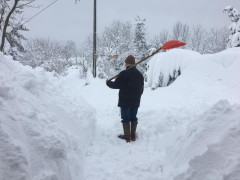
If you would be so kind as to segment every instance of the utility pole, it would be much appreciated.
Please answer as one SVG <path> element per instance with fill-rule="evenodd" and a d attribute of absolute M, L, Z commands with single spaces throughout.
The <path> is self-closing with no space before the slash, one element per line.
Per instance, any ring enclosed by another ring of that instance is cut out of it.
<path fill-rule="evenodd" d="M 94 0 L 94 14 L 93 19 L 94 17 L 93 23 L 94 21 L 93 28 L 93 77 L 96 78 L 96 73 L 97 75 L 96 70 L 96 60 L 97 56 L 96 51 L 96 34 L 97 36 L 96 27 L 96 0 Z"/>

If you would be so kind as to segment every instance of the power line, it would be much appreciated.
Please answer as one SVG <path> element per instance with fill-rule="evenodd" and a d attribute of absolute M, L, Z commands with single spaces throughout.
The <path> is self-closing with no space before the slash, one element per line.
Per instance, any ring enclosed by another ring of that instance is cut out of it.
<path fill-rule="evenodd" d="M 59 0 L 56 0 L 50 4 L 36 14 L 32 17 L 26 21 L 21 25 L 23 25 L 30 21 L 38 15 L 47 9 Z"/>

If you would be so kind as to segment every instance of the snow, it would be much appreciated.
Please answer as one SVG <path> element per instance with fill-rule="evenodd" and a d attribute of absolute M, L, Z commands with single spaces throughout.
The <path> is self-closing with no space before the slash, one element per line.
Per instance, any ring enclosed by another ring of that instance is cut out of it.
<path fill-rule="evenodd" d="M 147 73 L 148 85 L 154 89 L 158 87 L 159 85 L 163 86 L 167 86 L 169 80 L 169 76 L 174 76 L 174 70 L 184 70 L 184 68 L 192 63 L 194 63 L 200 54 L 196 52 L 188 50 L 184 50 L 176 49 L 178 50 L 174 50 L 167 52 L 160 53 L 156 55 L 152 58 L 151 59 L 148 64 L 149 68 Z M 159 83 L 159 79 L 162 78 L 162 81 L 160 85 Z"/>
<path fill-rule="evenodd" d="M 84 80 L 80 79 L 78 69 L 69 69 L 68 76 L 59 78 L 53 77 L 51 73 L 47 73 L 39 69 L 33 70 L 13 61 L 9 58 L 0 54 L 0 180 L 10 180 L 77 180 L 81 179 L 92 180 L 115 180 L 126 179 L 153 180 L 157 179 L 168 180 L 211 180 L 216 179 L 221 180 L 240 180 L 240 126 L 239 122 L 240 116 L 240 86 L 239 82 L 240 74 L 240 48 L 232 48 L 216 54 L 202 55 L 193 51 L 177 49 L 155 55 L 149 62 L 148 83 L 145 88 L 138 114 L 139 122 L 137 130 L 137 141 L 128 143 L 118 139 L 117 135 L 122 132 L 119 109 L 117 105 L 118 91 L 108 88 L 105 84 L 105 80 L 91 78 L 88 72 L 88 78 Z M 167 77 L 172 74 L 174 70 L 181 68 L 181 74 L 171 85 L 158 88 L 154 86 L 160 73 L 164 76 L 164 85 L 168 81 Z M 153 86 L 155 90 L 151 90 Z"/>
<path fill-rule="evenodd" d="M 76 99 L 68 94 L 58 79 L 49 73 L 46 73 L 39 69 L 35 71 L 28 67 L 25 67 L 18 63 L 13 61 L 10 57 L 4 57 L 0 53 L 0 148 L 0 179 L 3 180 L 53 180 L 80 179 L 82 174 L 82 167 L 84 159 L 84 151 L 91 137 L 88 129 L 94 129 L 92 125 L 95 120 L 95 110 L 81 98 Z"/>
<path fill-rule="evenodd" d="M 177 149 L 173 147 L 169 154 L 168 152 L 169 157 L 167 159 L 172 161 L 175 166 L 171 168 L 175 172 L 170 172 L 170 174 L 178 172 L 180 174 L 173 179 L 177 179 L 175 180 L 190 179 L 198 180 L 203 179 L 222 179 L 227 176 L 231 176 L 234 171 L 236 171 L 232 169 L 238 168 L 240 155 L 238 153 L 240 149 L 239 143 L 240 137 L 239 128 L 234 128 L 240 125 L 239 124 L 238 120 L 240 116 L 239 112 L 240 106 L 231 106 L 227 100 L 222 100 L 218 102 L 210 109 L 190 123 L 186 132 L 185 136 L 181 137 L 176 145 L 181 148 Z M 239 175 L 235 175 L 235 179 L 239 179 Z M 176 159 L 172 157 L 179 157 Z M 187 162 L 189 163 L 182 163 Z"/>

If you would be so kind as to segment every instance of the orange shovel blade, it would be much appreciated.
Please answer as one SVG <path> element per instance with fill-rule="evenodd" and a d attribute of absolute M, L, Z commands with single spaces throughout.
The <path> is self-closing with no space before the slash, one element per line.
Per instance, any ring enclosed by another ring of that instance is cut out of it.
<path fill-rule="evenodd" d="M 170 49 L 175 48 L 186 45 L 186 43 L 176 40 L 169 40 L 171 41 L 166 41 L 168 42 L 164 43 L 161 49 L 166 50 Z"/>

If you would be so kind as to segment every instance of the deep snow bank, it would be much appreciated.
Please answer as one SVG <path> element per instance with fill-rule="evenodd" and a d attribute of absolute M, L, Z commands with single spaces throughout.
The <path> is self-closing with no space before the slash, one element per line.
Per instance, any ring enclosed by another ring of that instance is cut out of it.
<path fill-rule="evenodd" d="M 239 124 L 240 114 L 240 105 L 230 105 L 227 100 L 221 100 L 203 114 L 196 117 L 188 125 L 185 133 L 180 136 L 176 135 L 174 140 L 174 144 L 167 146 L 165 170 L 164 175 L 165 179 L 184 180 L 210 180 L 214 179 L 223 180 L 236 180 L 240 179 L 240 147 L 239 143 L 240 139 L 240 128 Z"/>
<path fill-rule="evenodd" d="M 157 54 L 151 58 L 148 64 L 149 67 L 147 73 L 147 83 L 151 88 L 155 89 L 158 87 L 163 87 L 168 85 L 170 77 L 173 78 L 177 78 L 178 76 L 186 66 L 195 62 L 196 60 L 200 55 L 199 53 L 193 51 L 187 50 L 177 49 L 175 49 L 170 51 Z"/>
<path fill-rule="evenodd" d="M 188 83 L 201 80 L 201 78 L 205 78 L 207 80 L 205 76 L 208 72 L 212 76 L 219 77 L 219 73 L 223 73 L 222 76 L 228 76 L 229 84 L 230 84 L 232 80 L 236 80 L 232 77 L 237 74 L 236 67 L 239 67 L 240 63 L 240 57 L 239 48 L 232 48 L 227 50 L 226 50 L 216 54 L 202 55 L 194 51 L 188 50 L 178 49 L 174 49 L 166 52 L 160 53 L 151 58 L 148 65 L 149 67 L 147 74 L 148 83 L 147 81 L 148 86 L 154 89 L 160 86 L 162 87 L 167 86 L 170 78 L 178 77 L 177 71 L 180 70 L 182 79 L 185 79 L 184 83 L 188 81 Z M 216 66 L 217 63 L 220 66 Z"/>
<path fill-rule="evenodd" d="M 155 88 L 159 80 L 158 76 L 161 74 L 167 77 L 164 82 L 166 83 L 169 76 L 176 69 L 181 69 L 181 74 L 174 83 L 167 87 L 159 88 L 153 91 L 145 91 L 142 102 L 143 106 L 142 111 L 156 112 L 154 123 L 148 119 L 145 123 L 155 134 L 151 133 L 151 136 L 157 136 L 162 148 L 165 148 L 166 155 L 164 160 L 162 160 L 163 173 L 159 177 L 168 180 L 211 180 L 215 179 L 222 180 L 236 180 L 240 179 L 240 146 L 239 142 L 240 138 L 240 128 L 239 124 L 240 114 L 240 70 L 240 48 L 233 48 L 216 54 L 206 55 L 201 55 L 191 51 L 179 49 L 160 54 L 150 61 L 149 73 L 150 87 Z"/>
<path fill-rule="evenodd" d="M 57 78 L 52 76 L 52 74 L 44 72 L 39 69 L 33 71 L 31 68 L 22 66 L 20 63 L 14 61 L 9 57 L 4 56 L 0 53 L 0 180 L 62 180 L 81 179 L 82 171 L 82 165 L 84 160 L 83 155 L 84 149 L 91 136 L 89 129 L 94 129 L 95 111 L 80 97 L 75 99 L 66 91 Z"/>

